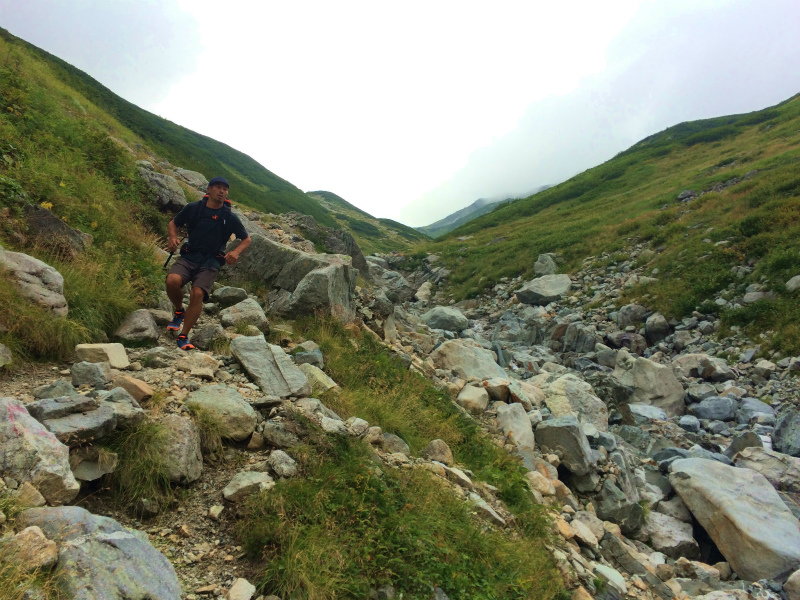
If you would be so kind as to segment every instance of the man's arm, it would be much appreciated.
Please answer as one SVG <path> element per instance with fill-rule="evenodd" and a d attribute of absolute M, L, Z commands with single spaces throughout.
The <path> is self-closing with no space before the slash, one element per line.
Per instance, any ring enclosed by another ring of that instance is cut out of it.
<path fill-rule="evenodd" d="M 251 243 L 251 238 L 248 234 L 248 236 L 240 241 L 236 248 L 226 253 L 225 258 L 227 264 L 234 264 L 238 261 L 239 257 L 243 251 L 247 249 Z"/>
<path fill-rule="evenodd" d="M 178 228 L 173 218 L 167 225 L 169 239 L 168 248 L 169 252 L 173 253 L 177 250 L 179 242 L 178 237 Z"/>

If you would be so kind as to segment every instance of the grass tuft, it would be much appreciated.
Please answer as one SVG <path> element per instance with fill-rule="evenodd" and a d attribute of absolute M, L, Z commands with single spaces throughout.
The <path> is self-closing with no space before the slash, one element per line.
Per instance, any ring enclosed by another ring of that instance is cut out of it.
<path fill-rule="evenodd" d="M 201 451 L 204 459 L 213 461 L 221 458 L 224 450 L 221 433 L 222 429 L 218 420 L 208 411 L 201 407 L 195 406 L 190 406 L 190 412 L 191 416 L 198 430 L 201 446 Z"/>

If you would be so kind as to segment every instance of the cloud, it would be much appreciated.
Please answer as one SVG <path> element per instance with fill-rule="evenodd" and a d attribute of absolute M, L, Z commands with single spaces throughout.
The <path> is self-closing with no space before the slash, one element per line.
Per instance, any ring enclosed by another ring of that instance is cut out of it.
<path fill-rule="evenodd" d="M 174 83 L 195 70 L 197 56 L 202 48 L 197 23 L 193 16 L 180 9 L 176 0 L 9 0 L 0 0 L 0 25 L 14 34 L 83 70 L 118 94 L 137 105 L 146 106 L 165 97 Z"/>
<path fill-rule="evenodd" d="M 466 165 L 449 180 L 403 208 L 401 220 L 416 225 L 428 224 L 470 203 L 479 197 L 522 196 L 543 184 L 555 184 L 608 159 L 643 138 L 679 122 L 756 110 L 778 103 L 800 91 L 800 7 L 792 0 L 778 0 L 768 3 L 738 1 L 707 3 L 670 2 L 645 5 L 607 49 L 605 71 L 585 78 L 577 89 L 567 94 L 552 96 L 531 104 L 513 132 L 471 154 Z"/>

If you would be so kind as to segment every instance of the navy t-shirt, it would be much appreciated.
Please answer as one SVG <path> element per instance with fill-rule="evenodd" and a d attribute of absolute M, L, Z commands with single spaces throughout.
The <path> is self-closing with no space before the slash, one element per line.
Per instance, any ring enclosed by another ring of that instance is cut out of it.
<path fill-rule="evenodd" d="M 231 212 L 223 216 L 223 208 L 213 209 L 205 205 L 204 201 L 200 200 L 186 205 L 174 218 L 175 224 L 179 227 L 189 225 L 189 234 L 187 242 L 189 250 L 181 255 L 188 261 L 202 267 L 211 268 L 219 268 L 220 264 L 215 257 L 219 252 L 224 252 L 231 234 L 235 234 L 238 239 L 243 240 L 249 236 L 238 217 Z M 195 216 L 196 210 L 201 212 Z"/>

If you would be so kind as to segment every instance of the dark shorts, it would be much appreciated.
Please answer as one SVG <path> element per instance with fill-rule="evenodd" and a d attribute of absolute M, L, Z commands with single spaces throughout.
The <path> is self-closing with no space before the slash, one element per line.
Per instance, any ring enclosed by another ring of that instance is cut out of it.
<path fill-rule="evenodd" d="M 200 267 L 188 261 L 182 257 L 179 257 L 170 269 L 169 274 L 176 274 L 181 277 L 183 286 L 190 281 L 192 282 L 192 287 L 198 287 L 204 291 L 204 300 L 208 299 L 213 284 L 219 272 L 219 269 Z"/>

